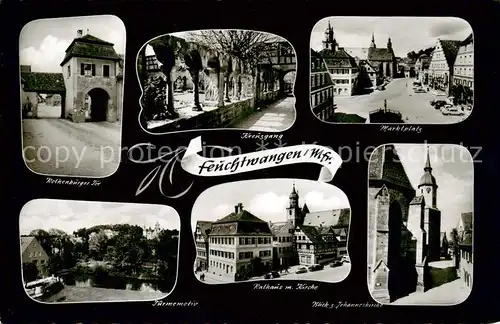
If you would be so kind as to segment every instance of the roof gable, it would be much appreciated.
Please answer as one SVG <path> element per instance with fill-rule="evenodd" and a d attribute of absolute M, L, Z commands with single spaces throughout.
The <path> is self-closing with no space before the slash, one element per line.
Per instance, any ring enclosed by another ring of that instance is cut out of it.
<path fill-rule="evenodd" d="M 460 217 L 461 217 L 461 223 L 464 228 L 465 231 L 469 231 L 472 230 L 472 220 L 473 222 L 472 216 L 473 218 L 472 212 L 467 212 L 469 213 L 462 213 Z"/>
<path fill-rule="evenodd" d="M 290 221 L 286 221 L 288 222 L 271 223 L 270 226 L 271 231 L 273 235 L 277 236 L 287 234 L 291 234 L 294 228 L 293 223 Z"/>
<path fill-rule="evenodd" d="M 441 47 L 446 59 L 447 63 L 450 68 L 452 67 L 455 61 L 460 45 L 461 41 L 451 40 L 439 40 Z"/>
<path fill-rule="evenodd" d="M 374 150 L 371 156 L 369 164 L 369 180 L 382 180 L 409 189 L 414 190 L 399 157 L 394 145 L 391 144 L 387 145 L 383 145 Z"/>
<path fill-rule="evenodd" d="M 21 253 L 24 253 L 25 251 L 34 240 L 36 240 L 37 239 L 33 236 L 22 236 L 21 239 Z"/>
<path fill-rule="evenodd" d="M 21 77 L 23 86 L 23 90 L 26 92 L 35 92 L 48 93 L 52 92 L 57 93 L 65 93 L 66 90 L 62 73 L 55 73 L 33 72 L 25 72 L 21 73 Z"/>

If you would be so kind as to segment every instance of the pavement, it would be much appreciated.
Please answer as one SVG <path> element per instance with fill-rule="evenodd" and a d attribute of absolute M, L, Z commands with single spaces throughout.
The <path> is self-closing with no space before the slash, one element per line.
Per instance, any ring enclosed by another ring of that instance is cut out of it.
<path fill-rule="evenodd" d="M 383 91 L 375 90 L 371 93 L 363 95 L 359 95 L 348 97 L 335 97 L 334 101 L 337 106 L 336 113 L 342 113 L 357 114 L 364 118 L 368 118 L 369 112 L 384 107 L 384 99 L 387 100 L 387 108 L 401 112 L 402 116 L 406 123 L 437 124 L 451 124 L 460 122 L 468 117 L 468 112 L 463 116 L 444 116 L 441 112 L 430 105 L 430 100 L 440 99 L 444 99 L 446 96 L 439 96 L 430 92 L 420 93 L 413 92 L 413 85 L 414 79 L 406 78 L 393 79 Z"/>
<path fill-rule="evenodd" d="M 341 266 L 331 268 L 328 264 L 321 270 L 299 274 L 294 273 L 298 268 L 303 266 L 291 266 L 288 273 L 280 273 L 280 278 L 264 279 L 265 276 L 253 277 L 246 281 L 242 281 L 240 282 L 257 281 L 290 280 L 306 280 L 326 282 L 331 283 L 335 283 L 343 281 L 349 274 L 351 267 L 350 263 L 345 263 Z M 205 280 L 202 282 L 209 284 L 236 283 L 232 280 L 229 280 L 225 277 L 212 274 L 213 273 L 205 272 Z M 200 273 L 196 274 L 196 276 L 199 280 Z"/>
<path fill-rule="evenodd" d="M 460 278 L 431 289 L 425 292 L 416 292 L 395 301 L 390 305 L 440 305 L 444 306 L 451 305 L 456 305 L 465 301 L 468 297 L 471 291 L 469 287 L 467 287 L 462 279 Z"/>
<path fill-rule="evenodd" d="M 99 177 L 109 176 L 117 170 L 120 158 L 121 127 L 120 123 L 96 122 L 74 123 L 68 120 L 57 118 L 60 111 L 60 107 L 48 107 L 41 105 L 39 109 L 39 119 L 26 119 L 22 120 L 23 132 L 23 151 L 27 166 L 34 172 L 46 175 L 66 176 Z"/>
<path fill-rule="evenodd" d="M 287 97 L 276 102 L 254 113 L 244 120 L 232 125 L 232 128 L 242 129 L 255 131 L 272 132 L 284 131 L 285 130 L 292 126 L 295 120 L 295 97 Z"/>

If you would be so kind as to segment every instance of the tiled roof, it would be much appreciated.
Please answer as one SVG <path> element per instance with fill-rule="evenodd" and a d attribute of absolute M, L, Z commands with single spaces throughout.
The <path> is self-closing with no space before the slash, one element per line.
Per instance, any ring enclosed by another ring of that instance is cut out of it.
<path fill-rule="evenodd" d="M 369 48 L 368 53 L 368 60 L 371 61 L 391 61 L 395 59 L 394 53 L 390 50 L 386 48 Z"/>
<path fill-rule="evenodd" d="M 197 223 L 197 227 L 199 227 L 201 234 L 206 240 L 211 230 L 212 224 L 214 222 L 206 221 L 198 221 Z"/>
<path fill-rule="evenodd" d="M 116 52 L 113 47 L 114 44 L 110 43 L 89 34 L 79 38 L 75 38 L 67 49 L 65 57 L 59 66 L 63 66 L 67 61 L 73 57 L 78 57 L 97 58 L 118 61 L 121 59 L 119 55 Z"/>
<path fill-rule="evenodd" d="M 472 230 L 472 224 L 473 218 L 472 212 L 467 212 L 469 213 L 462 213 L 461 216 L 462 221 L 464 228 L 465 231 Z"/>
<path fill-rule="evenodd" d="M 21 73 L 21 76 L 25 92 L 39 92 L 43 93 L 58 92 L 63 93 L 67 90 L 65 88 L 63 74 L 61 73 L 53 73 L 31 72 L 27 72 L 25 73 Z"/>
<path fill-rule="evenodd" d="M 345 208 L 343 209 L 339 209 L 323 211 L 313 212 L 306 214 L 304 220 L 303 225 L 308 226 L 321 226 L 325 227 L 336 226 L 349 226 L 350 222 L 350 208 Z"/>
<path fill-rule="evenodd" d="M 382 180 L 409 189 L 414 190 L 409 180 L 405 170 L 394 146 L 390 144 L 388 145 L 383 145 L 374 150 L 371 156 L 369 164 L 369 180 Z"/>
<path fill-rule="evenodd" d="M 270 226 L 271 231 L 273 235 L 277 236 L 280 234 L 290 234 L 290 230 L 293 230 L 294 228 L 293 223 L 290 221 L 286 221 L 288 222 L 281 222 L 271 223 Z"/>
<path fill-rule="evenodd" d="M 465 232 L 460 242 L 460 245 L 463 246 L 472 246 L 473 237 L 472 236 L 472 231 Z"/>
<path fill-rule="evenodd" d="M 240 234 L 251 235 L 271 235 L 271 230 L 268 223 L 257 217 L 245 210 L 242 210 L 237 213 L 232 213 L 217 221 L 212 224 L 210 236 L 215 235 L 236 235 Z"/>
<path fill-rule="evenodd" d="M 447 61 L 449 67 L 452 67 L 454 64 L 458 50 L 460 46 L 461 41 L 451 40 L 438 40 L 441 44 L 442 49 Z"/>
<path fill-rule="evenodd" d="M 462 46 L 469 45 L 467 44 L 473 43 L 473 34 L 471 33 L 465 40 L 460 43 L 460 46 Z"/>
<path fill-rule="evenodd" d="M 33 236 L 22 236 L 21 239 L 21 253 L 25 253 L 24 252 L 31 243 L 36 238 Z"/>
<path fill-rule="evenodd" d="M 312 243 L 323 243 L 327 242 L 324 239 L 323 235 L 328 234 L 328 233 L 331 229 L 327 227 L 323 227 L 307 226 L 302 225 L 298 227 L 300 228 L 300 230 L 304 233 L 305 237 L 306 235 Z"/>
<path fill-rule="evenodd" d="M 342 48 L 340 48 L 334 52 L 328 49 L 325 49 L 320 52 L 320 54 L 323 58 L 329 68 L 353 68 L 357 67 L 356 60 L 350 55 Z"/>
<path fill-rule="evenodd" d="M 414 197 L 410 203 L 410 205 L 419 205 L 423 203 L 424 201 L 424 196 L 418 196 Z"/>

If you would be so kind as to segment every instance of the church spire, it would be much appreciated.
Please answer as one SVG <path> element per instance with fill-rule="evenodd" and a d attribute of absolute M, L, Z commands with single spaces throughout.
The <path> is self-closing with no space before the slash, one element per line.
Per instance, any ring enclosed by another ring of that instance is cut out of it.
<path fill-rule="evenodd" d="M 390 37 L 389 36 L 387 44 L 387 47 L 390 51 L 392 48 L 392 42 Z"/>
<path fill-rule="evenodd" d="M 429 147 L 427 147 L 427 152 L 426 163 L 424 169 L 424 171 L 431 173 L 432 171 L 431 163 L 430 162 Z"/>
<path fill-rule="evenodd" d="M 375 48 L 376 48 L 375 40 L 374 36 L 374 32 L 372 32 L 372 37 L 370 47 Z"/>

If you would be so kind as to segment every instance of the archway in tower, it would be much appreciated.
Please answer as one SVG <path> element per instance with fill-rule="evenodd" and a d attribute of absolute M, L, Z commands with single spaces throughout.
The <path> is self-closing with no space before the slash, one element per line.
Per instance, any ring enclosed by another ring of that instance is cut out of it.
<path fill-rule="evenodd" d="M 100 88 L 94 88 L 89 91 L 85 98 L 85 107 L 88 113 L 87 114 L 86 119 L 93 122 L 103 121 L 107 121 L 107 115 L 109 107 L 109 102 L 110 98 L 108 94 L 104 89 Z"/>

